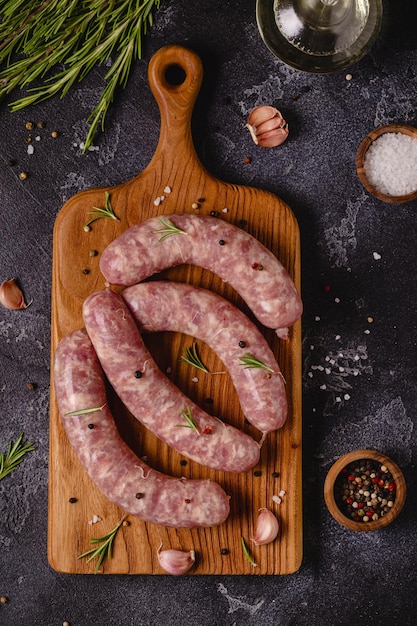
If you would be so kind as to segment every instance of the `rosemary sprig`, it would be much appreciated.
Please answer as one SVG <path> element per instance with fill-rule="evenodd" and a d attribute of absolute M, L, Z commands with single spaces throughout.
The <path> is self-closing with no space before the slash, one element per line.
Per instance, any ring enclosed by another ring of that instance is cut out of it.
<path fill-rule="evenodd" d="M 153 232 L 158 233 L 163 233 L 163 235 L 158 241 L 160 242 L 173 235 L 178 234 L 187 234 L 177 227 L 173 223 L 169 218 L 162 218 L 161 216 L 160 221 L 165 228 L 158 229 Z"/>
<path fill-rule="evenodd" d="M 22 444 L 23 436 L 22 432 L 14 444 L 11 440 L 6 453 L 0 453 L 0 480 L 15 470 L 22 461 L 25 454 L 35 449 L 32 443 Z"/>
<path fill-rule="evenodd" d="M 250 368 L 257 368 L 266 370 L 270 372 L 275 373 L 275 371 L 260 360 L 255 357 L 249 353 L 246 353 L 243 357 L 239 357 L 240 362 L 241 360 L 241 365 L 243 365 L 245 369 Z"/>
<path fill-rule="evenodd" d="M 186 423 L 184 424 L 178 424 L 175 426 L 180 427 L 190 428 L 194 430 L 200 435 L 200 433 L 192 415 L 191 408 L 187 405 L 187 410 L 181 409 L 181 415 L 184 419 Z"/>
<path fill-rule="evenodd" d="M 107 218 L 115 220 L 120 221 L 118 217 L 115 215 L 114 210 L 111 204 L 110 193 L 105 191 L 105 208 L 93 207 L 93 211 L 86 212 L 89 215 L 95 216 L 92 219 L 88 220 L 84 226 L 84 228 L 88 227 L 92 223 L 97 220 L 103 218 Z"/>
<path fill-rule="evenodd" d="M 249 563 L 254 567 L 257 567 L 257 564 L 254 560 L 250 554 L 246 545 L 246 543 L 243 537 L 241 539 L 242 547 L 244 554 Z"/>
<path fill-rule="evenodd" d="M 99 407 L 86 408 L 73 411 L 65 413 L 63 417 L 72 416 L 76 416 L 84 414 L 87 414 L 100 411 L 106 406 L 106 403 Z"/>
<path fill-rule="evenodd" d="M 102 563 L 105 558 L 111 559 L 113 543 L 117 533 L 125 518 L 124 518 L 107 534 L 98 538 L 90 538 L 90 544 L 97 544 L 102 543 L 99 546 L 91 549 L 78 556 L 78 560 L 88 556 L 86 563 L 90 563 L 94 558 L 98 558 L 94 571 L 95 575 L 97 573 Z"/>
<path fill-rule="evenodd" d="M 180 358 L 180 360 L 206 373 L 210 373 L 206 366 L 204 365 L 199 356 L 196 343 L 193 343 L 191 348 L 184 348 L 183 350 L 184 354 Z"/>
<path fill-rule="evenodd" d="M 153 22 L 153 14 L 160 6 L 163 0 L 122 0 L 118 2 L 98 0 L 85 0 L 78 2 L 71 0 L 3 0 L 0 11 L 0 98 L 16 89 L 22 89 L 44 78 L 43 85 L 28 89 L 28 94 L 10 104 L 12 110 L 16 111 L 59 94 L 62 99 L 75 83 L 82 81 L 93 68 L 111 59 L 112 65 L 104 77 L 105 85 L 98 103 L 86 121 L 92 122 L 84 144 L 84 152 L 89 148 L 100 123 L 103 131 L 105 117 L 119 87 L 125 88 L 133 62 L 142 56 L 143 39 Z"/>

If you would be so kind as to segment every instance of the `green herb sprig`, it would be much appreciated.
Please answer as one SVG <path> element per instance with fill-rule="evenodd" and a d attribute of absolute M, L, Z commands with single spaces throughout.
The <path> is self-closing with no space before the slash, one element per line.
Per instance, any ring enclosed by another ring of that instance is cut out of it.
<path fill-rule="evenodd" d="M 94 570 L 95 575 L 97 573 L 102 563 L 105 558 L 111 559 L 113 543 L 117 533 L 125 518 L 125 516 L 109 533 L 101 537 L 89 539 L 91 544 L 102 544 L 91 549 L 78 556 L 78 559 L 88 557 L 86 562 L 88 563 L 96 558 L 98 559 Z"/>
<path fill-rule="evenodd" d="M 106 405 L 106 403 L 99 407 L 86 408 L 72 411 L 64 414 L 64 417 L 71 416 L 76 416 L 101 411 Z"/>
<path fill-rule="evenodd" d="M 260 360 L 255 357 L 249 353 L 246 353 L 243 357 L 239 357 L 240 362 L 241 360 L 241 365 L 243 365 L 245 369 L 250 368 L 257 368 L 261 369 L 266 370 L 272 373 L 275 373 L 275 371 Z"/>
<path fill-rule="evenodd" d="M 248 561 L 253 567 L 257 567 L 257 564 L 250 554 L 248 549 L 246 545 L 245 539 L 242 536 L 241 540 L 242 548 L 245 556 Z"/>
<path fill-rule="evenodd" d="M 173 223 L 169 218 L 160 218 L 159 220 L 162 224 L 164 228 L 158 229 L 153 232 L 158 233 L 163 233 L 162 237 L 160 237 L 158 241 L 160 242 L 173 235 L 178 234 L 187 234 L 177 227 Z"/>
<path fill-rule="evenodd" d="M 188 348 L 184 348 L 183 353 L 184 353 L 180 358 L 180 360 L 206 373 L 210 373 L 206 366 L 204 365 L 199 356 L 196 343 L 193 343 L 191 347 Z"/>
<path fill-rule="evenodd" d="M 6 453 L 0 453 L 0 480 L 15 470 L 22 461 L 25 454 L 35 449 L 32 443 L 22 444 L 24 433 L 21 433 L 15 443 L 10 442 Z"/>
<path fill-rule="evenodd" d="M 194 430 L 200 435 L 200 432 L 194 420 L 191 409 L 188 405 L 187 410 L 181 409 L 181 415 L 184 419 L 186 423 L 184 424 L 177 424 L 178 427 L 190 428 Z"/>
<path fill-rule="evenodd" d="M 155 10 L 159 9 L 164 0 L 126 0 L 106 2 L 102 0 L 84 0 L 80 2 L 72 0 L 4 0 L 0 9 L 0 88 L 0 99 L 15 89 L 25 89 L 40 79 L 44 80 L 43 85 L 28 89 L 26 95 L 10 104 L 11 110 L 16 111 L 58 95 L 63 98 L 73 85 L 83 80 L 94 67 L 101 65 L 110 59 L 112 63 L 104 77 L 105 85 L 98 102 L 87 119 L 91 124 L 85 140 L 83 152 L 88 150 L 99 127 L 104 131 L 105 117 L 119 87 L 124 88 L 127 83 L 133 62 L 142 56 L 143 40 L 148 30 L 153 24 Z"/>
<path fill-rule="evenodd" d="M 88 228 L 93 222 L 99 219 L 106 218 L 112 219 L 118 221 L 120 221 L 118 217 L 115 215 L 113 207 L 112 208 L 110 193 L 105 191 L 105 208 L 93 207 L 92 211 L 87 212 L 88 216 L 89 215 L 95 216 L 88 220 L 84 226 L 84 228 Z"/>

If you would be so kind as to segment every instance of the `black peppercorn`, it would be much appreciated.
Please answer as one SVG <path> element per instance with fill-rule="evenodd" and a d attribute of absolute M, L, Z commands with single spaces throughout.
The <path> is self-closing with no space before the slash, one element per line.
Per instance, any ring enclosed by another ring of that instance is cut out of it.
<path fill-rule="evenodd" d="M 229 550 L 225 548 L 222 548 L 220 551 L 221 555 L 227 555 L 229 554 Z"/>
<path fill-rule="evenodd" d="M 218 242 L 220 246 L 224 246 L 225 244 L 225 240 L 221 239 L 222 240 L 218 240 L 220 241 Z"/>
<path fill-rule="evenodd" d="M 239 344 L 238 344 L 240 348 L 245 348 L 246 346 L 246 342 L 242 340 L 243 341 L 239 341 Z"/>
<path fill-rule="evenodd" d="M 72 504 L 77 502 L 77 498 L 73 497 L 70 497 L 68 501 Z"/>
<path fill-rule="evenodd" d="M 254 476 L 258 477 L 262 475 L 262 471 L 258 470 L 254 471 Z"/>
<path fill-rule="evenodd" d="M 135 371 L 135 377 L 139 379 L 141 378 L 143 374 L 142 373 L 140 370 L 136 370 L 138 371 Z"/>
<path fill-rule="evenodd" d="M 180 463 L 181 466 L 185 466 L 187 465 L 187 461 L 185 460 L 181 460 Z"/>
<path fill-rule="evenodd" d="M 139 493 L 141 492 L 137 493 L 136 494 L 136 498 L 138 499 L 142 499 L 143 497 L 143 493 Z"/>
<path fill-rule="evenodd" d="M 89 423 L 88 426 L 88 427 L 90 430 L 94 429 L 94 425 L 93 423 Z"/>

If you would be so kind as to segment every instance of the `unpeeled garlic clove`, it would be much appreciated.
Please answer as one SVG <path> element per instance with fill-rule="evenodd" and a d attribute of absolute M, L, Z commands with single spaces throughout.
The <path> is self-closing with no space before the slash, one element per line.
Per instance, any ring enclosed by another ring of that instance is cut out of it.
<path fill-rule="evenodd" d="M 279 526 L 278 520 L 272 511 L 266 508 L 261 508 L 259 511 L 258 517 L 256 522 L 254 535 L 251 539 L 255 545 L 264 545 L 270 543 L 277 537 Z"/>
<path fill-rule="evenodd" d="M 21 290 L 17 284 L 15 279 L 13 278 L 3 282 L 0 286 L 0 303 L 6 308 L 13 310 L 26 309 L 29 305 L 25 302 L 23 294 Z"/>
<path fill-rule="evenodd" d="M 261 105 L 253 109 L 249 115 L 246 126 L 249 130 L 252 138 L 255 144 L 265 147 L 274 147 L 283 143 L 286 139 L 288 135 L 288 125 L 277 108 L 267 105 Z"/>
<path fill-rule="evenodd" d="M 167 573 L 178 576 L 188 572 L 195 562 L 195 550 L 185 551 L 170 549 L 161 551 L 161 546 L 158 551 L 158 560 L 160 565 Z"/>

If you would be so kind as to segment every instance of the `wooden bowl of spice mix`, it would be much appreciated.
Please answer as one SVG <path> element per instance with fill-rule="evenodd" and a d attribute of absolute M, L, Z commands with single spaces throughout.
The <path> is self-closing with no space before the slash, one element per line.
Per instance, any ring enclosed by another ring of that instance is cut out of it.
<path fill-rule="evenodd" d="M 330 513 L 338 522 L 351 530 L 358 531 L 371 531 L 380 529 L 388 525 L 397 517 L 404 505 L 406 494 L 406 485 L 404 477 L 397 464 L 384 454 L 373 450 L 364 449 L 351 452 L 338 459 L 329 470 L 324 485 L 324 498 Z"/>
<path fill-rule="evenodd" d="M 379 200 L 389 203 L 404 203 L 417 199 L 417 129 L 411 126 L 396 124 L 389 124 L 377 128 L 368 134 L 362 141 L 358 149 L 356 159 L 356 167 L 359 178 L 365 188 Z"/>

